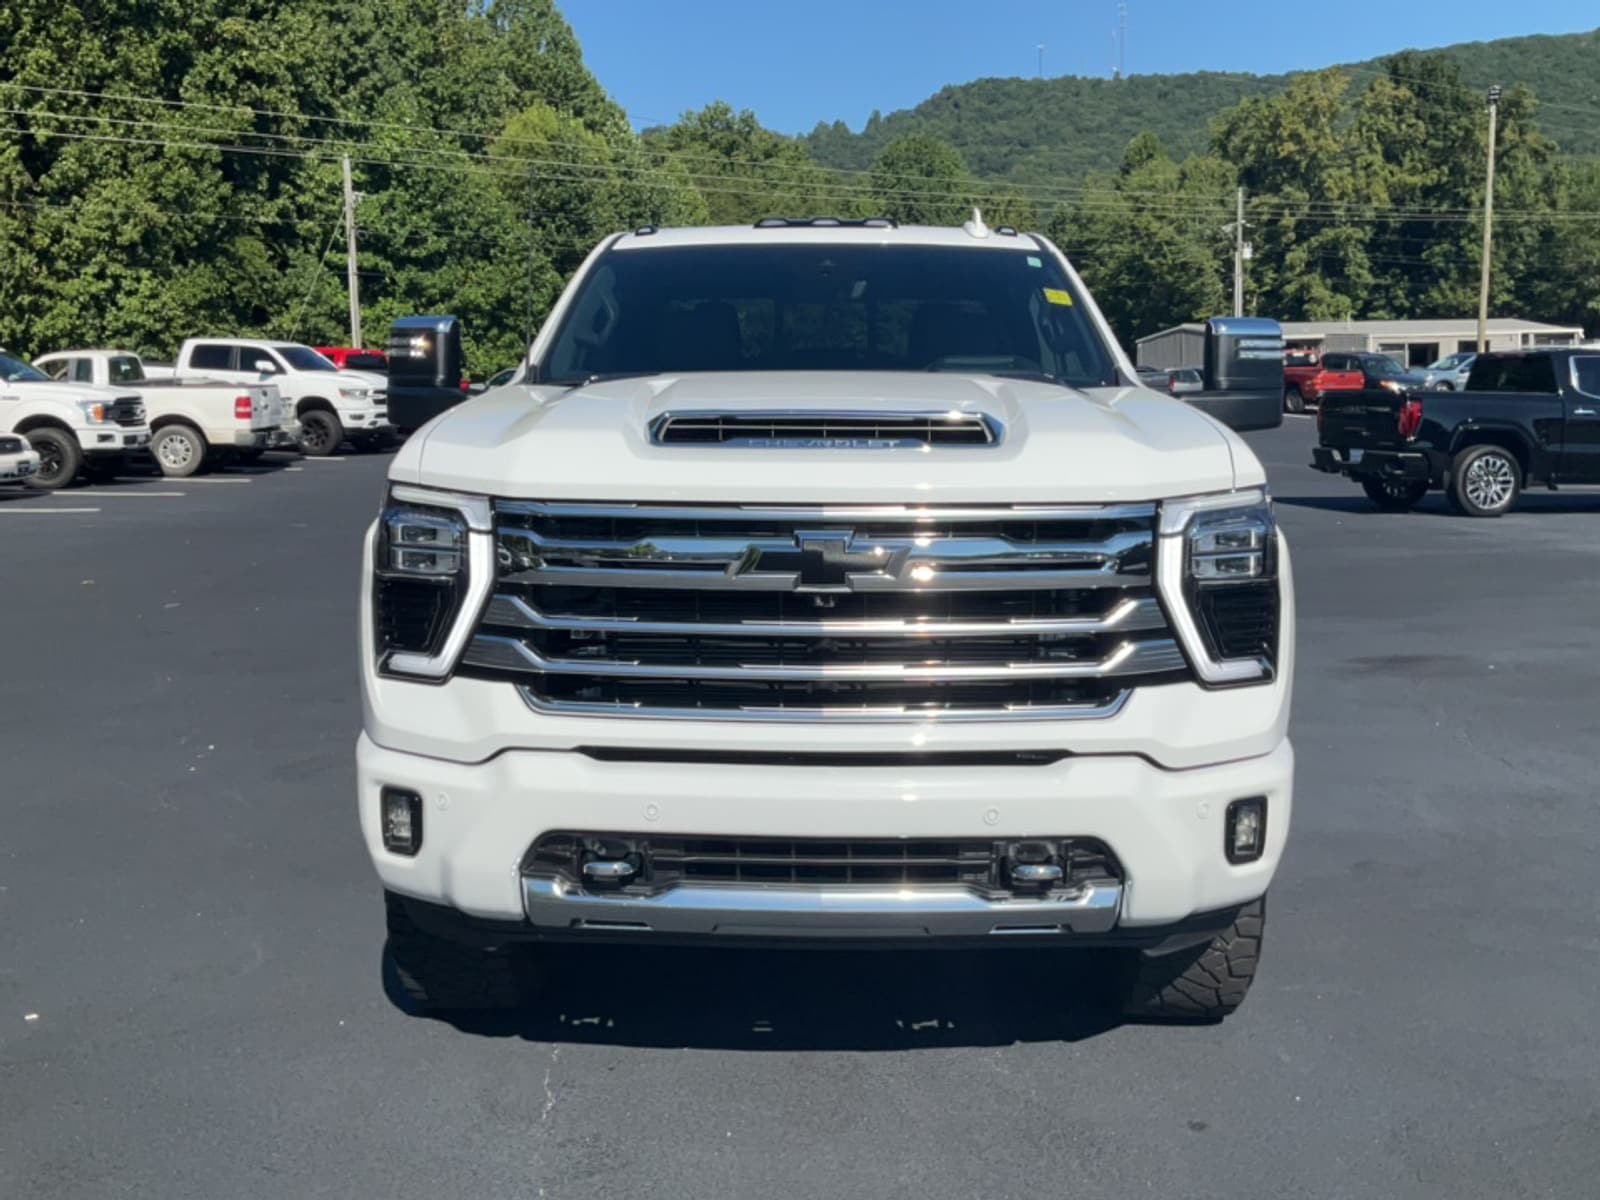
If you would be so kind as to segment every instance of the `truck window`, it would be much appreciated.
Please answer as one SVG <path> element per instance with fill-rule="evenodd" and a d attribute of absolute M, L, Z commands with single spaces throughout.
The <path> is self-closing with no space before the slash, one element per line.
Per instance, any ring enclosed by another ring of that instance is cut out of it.
<path fill-rule="evenodd" d="M 137 357 L 129 355 L 116 355 L 108 359 L 108 381 L 113 384 L 132 384 L 146 381 L 141 362 Z"/>
<path fill-rule="evenodd" d="M 290 367 L 297 371 L 335 371 L 339 369 L 328 359 L 309 347 L 290 344 L 273 346 L 271 354 L 264 351 L 254 351 L 255 357 L 270 359 L 275 358 L 287 362 Z"/>
<path fill-rule="evenodd" d="M 190 356 L 189 365 L 196 370 L 230 370 L 233 359 L 232 349 L 229 345 L 208 343 L 194 346 Z"/>
<path fill-rule="evenodd" d="M 1549 354 L 1493 355 L 1478 357 L 1469 374 L 1466 391 L 1512 392 L 1556 394 L 1558 390 L 1553 358 Z"/>
<path fill-rule="evenodd" d="M 976 374 L 1042 375 L 1071 386 L 1109 386 L 1116 381 L 1111 356 L 1084 312 L 1083 301 L 1052 257 L 1024 250 L 836 243 L 673 247 L 611 251 L 586 279 L 553 340 L 544 376 L 553 382 L 575 384 L 592 375 L 704 371 L 937 370 Z"/>
<path fill-rule="evenodd" d="M 93 384 L 94 378 L 93 361 L 87 358 L 77 358 L 72 360 L 72 366 L 71 377 L 74 382 Z"/>
<path fill-rule="evenodd" d="M 1600 355 L 1582 355 L 1571 358 L 1573 384 L 1576 390 L 1589 397 L 1600 398 Z"/>
<path fill-rule="evenodd" d="M 66 380 L 71 370 L 72 360 L 68 359 L 59 359 L 45 364 L 42 369 L 51 380 Z"/>

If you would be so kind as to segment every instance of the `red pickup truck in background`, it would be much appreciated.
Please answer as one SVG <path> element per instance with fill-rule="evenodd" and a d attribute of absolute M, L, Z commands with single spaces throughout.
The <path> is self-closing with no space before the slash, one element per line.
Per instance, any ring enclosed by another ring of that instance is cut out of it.
<path fill-rule="evenodd" d="M 1331 370 L 1325 368 L 1321 355 L 1316 350 L 1290 350 L 1285 353 L 1284 384 L 1284 409 L 1291 413 L 1304 413 L 1309 408 L 1320 408 L 1321 392 L 1339 390 L 1361 390 L 1366 384 L 1362 370 Z"/>

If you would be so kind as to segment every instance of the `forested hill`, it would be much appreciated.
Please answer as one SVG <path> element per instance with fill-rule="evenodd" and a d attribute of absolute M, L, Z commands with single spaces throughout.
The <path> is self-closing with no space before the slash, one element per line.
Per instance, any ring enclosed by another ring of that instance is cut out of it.
<path fill-rule="evenodd" d="M 985 79 L 945 88 L 914 108 L 874 118 L 857 134 L 841 123 L 821 124 L 805 139 L 814 157 L 825 166 L 866 170 L 889 143 L 908 134 L 929 134 L 955 147 L 975 174 L 1030 184 L 1115 169 L 1130 141 L 1141 132 L 1154 132 L 1177 159 L 1206 150 L 1209 119 L 1246 98 L 1279 94 L 1292 77 L 1207 74 L 1136 75 L 1120 81 L 1072 76 L 1047 79 Z M 1470 86 L 1525 84 L 1545 102 L 1540 126 L 1569 155 L 1600 155 L 1600 30 L 1582 34 L 1526 37 L 1453 46 L 1439 52 L 1455 62 Z M 1346 66 L 1359 85 L 1384 73 L 1380 60 Z"/>

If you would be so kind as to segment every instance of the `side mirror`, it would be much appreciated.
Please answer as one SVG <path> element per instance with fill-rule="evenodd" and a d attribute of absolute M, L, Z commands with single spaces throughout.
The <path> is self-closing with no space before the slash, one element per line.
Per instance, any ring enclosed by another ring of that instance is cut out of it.
<path fill-rule="evenodd" d="M 488 385 L 483 382 L 474 382 L 469 385 L 467 389 L 469 393 L 474 395 L 483 393 L 488 390 Z"/>
<path fill-rule="evenodd" d="M 1284 340 L 1280 323 L 1271 319 L 1214 317 L 1205 322 L 1203 388 L 1183 395 L 1182 399 L 1239 432 L 1279 427 L 1283 421 Z"/>
<path fill-rule="evenodd" d="M 263 359 L 256 359 L 253 365 L 256 371 L 263 374 L 273 374 L 277 373 L 277 367 L 271 360 Z"/>

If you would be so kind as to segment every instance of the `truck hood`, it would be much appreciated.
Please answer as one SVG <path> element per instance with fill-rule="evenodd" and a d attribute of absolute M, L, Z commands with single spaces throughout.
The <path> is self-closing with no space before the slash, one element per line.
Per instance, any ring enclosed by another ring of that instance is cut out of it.
<path fill-rule="evenodd" d="M 388 385 L 387 377 L 371 372 L 341 369 L 337 373 L 337 378 L 340 384 L 350 387 L 362 387 L 374 389 L 386 389 Z"/>
<path fill-rule="evenodd" d="M 121 399 L 137 400 L 141 398 L 134 385 L 111 387 L 78 382 L 53 380 L 48 382 L 30 381 L 0 382 L 0 396 L 15 396 L 19 399 L 34 398 L 72 403 L 83 401 L 96 401 L 109 403 Z"/>
<path fill-rule="evenodd" d="M 1242 441 L 1209 417 L 1175 400 L 1141 387 L 1074 389 L 989 376 L 919 373 L 771 373 L 666 374 L 570 389 L 520 385 L 498 389 L 448 410 L 408 442 L 394 461 L 391 479 L 442 488 L 520 498 L 634 501 L 923 504 L 939 502 L 1098 503 L 1223 490 L 1262 483 L 1262 473 Z M 655 445 L 649 436 L 652 419 L 670 412 L 781 411 L 953 412 L 986 414 L 1001 426 L 998 445 L 927 448 L 760 448 L 717 445 Z"/>

